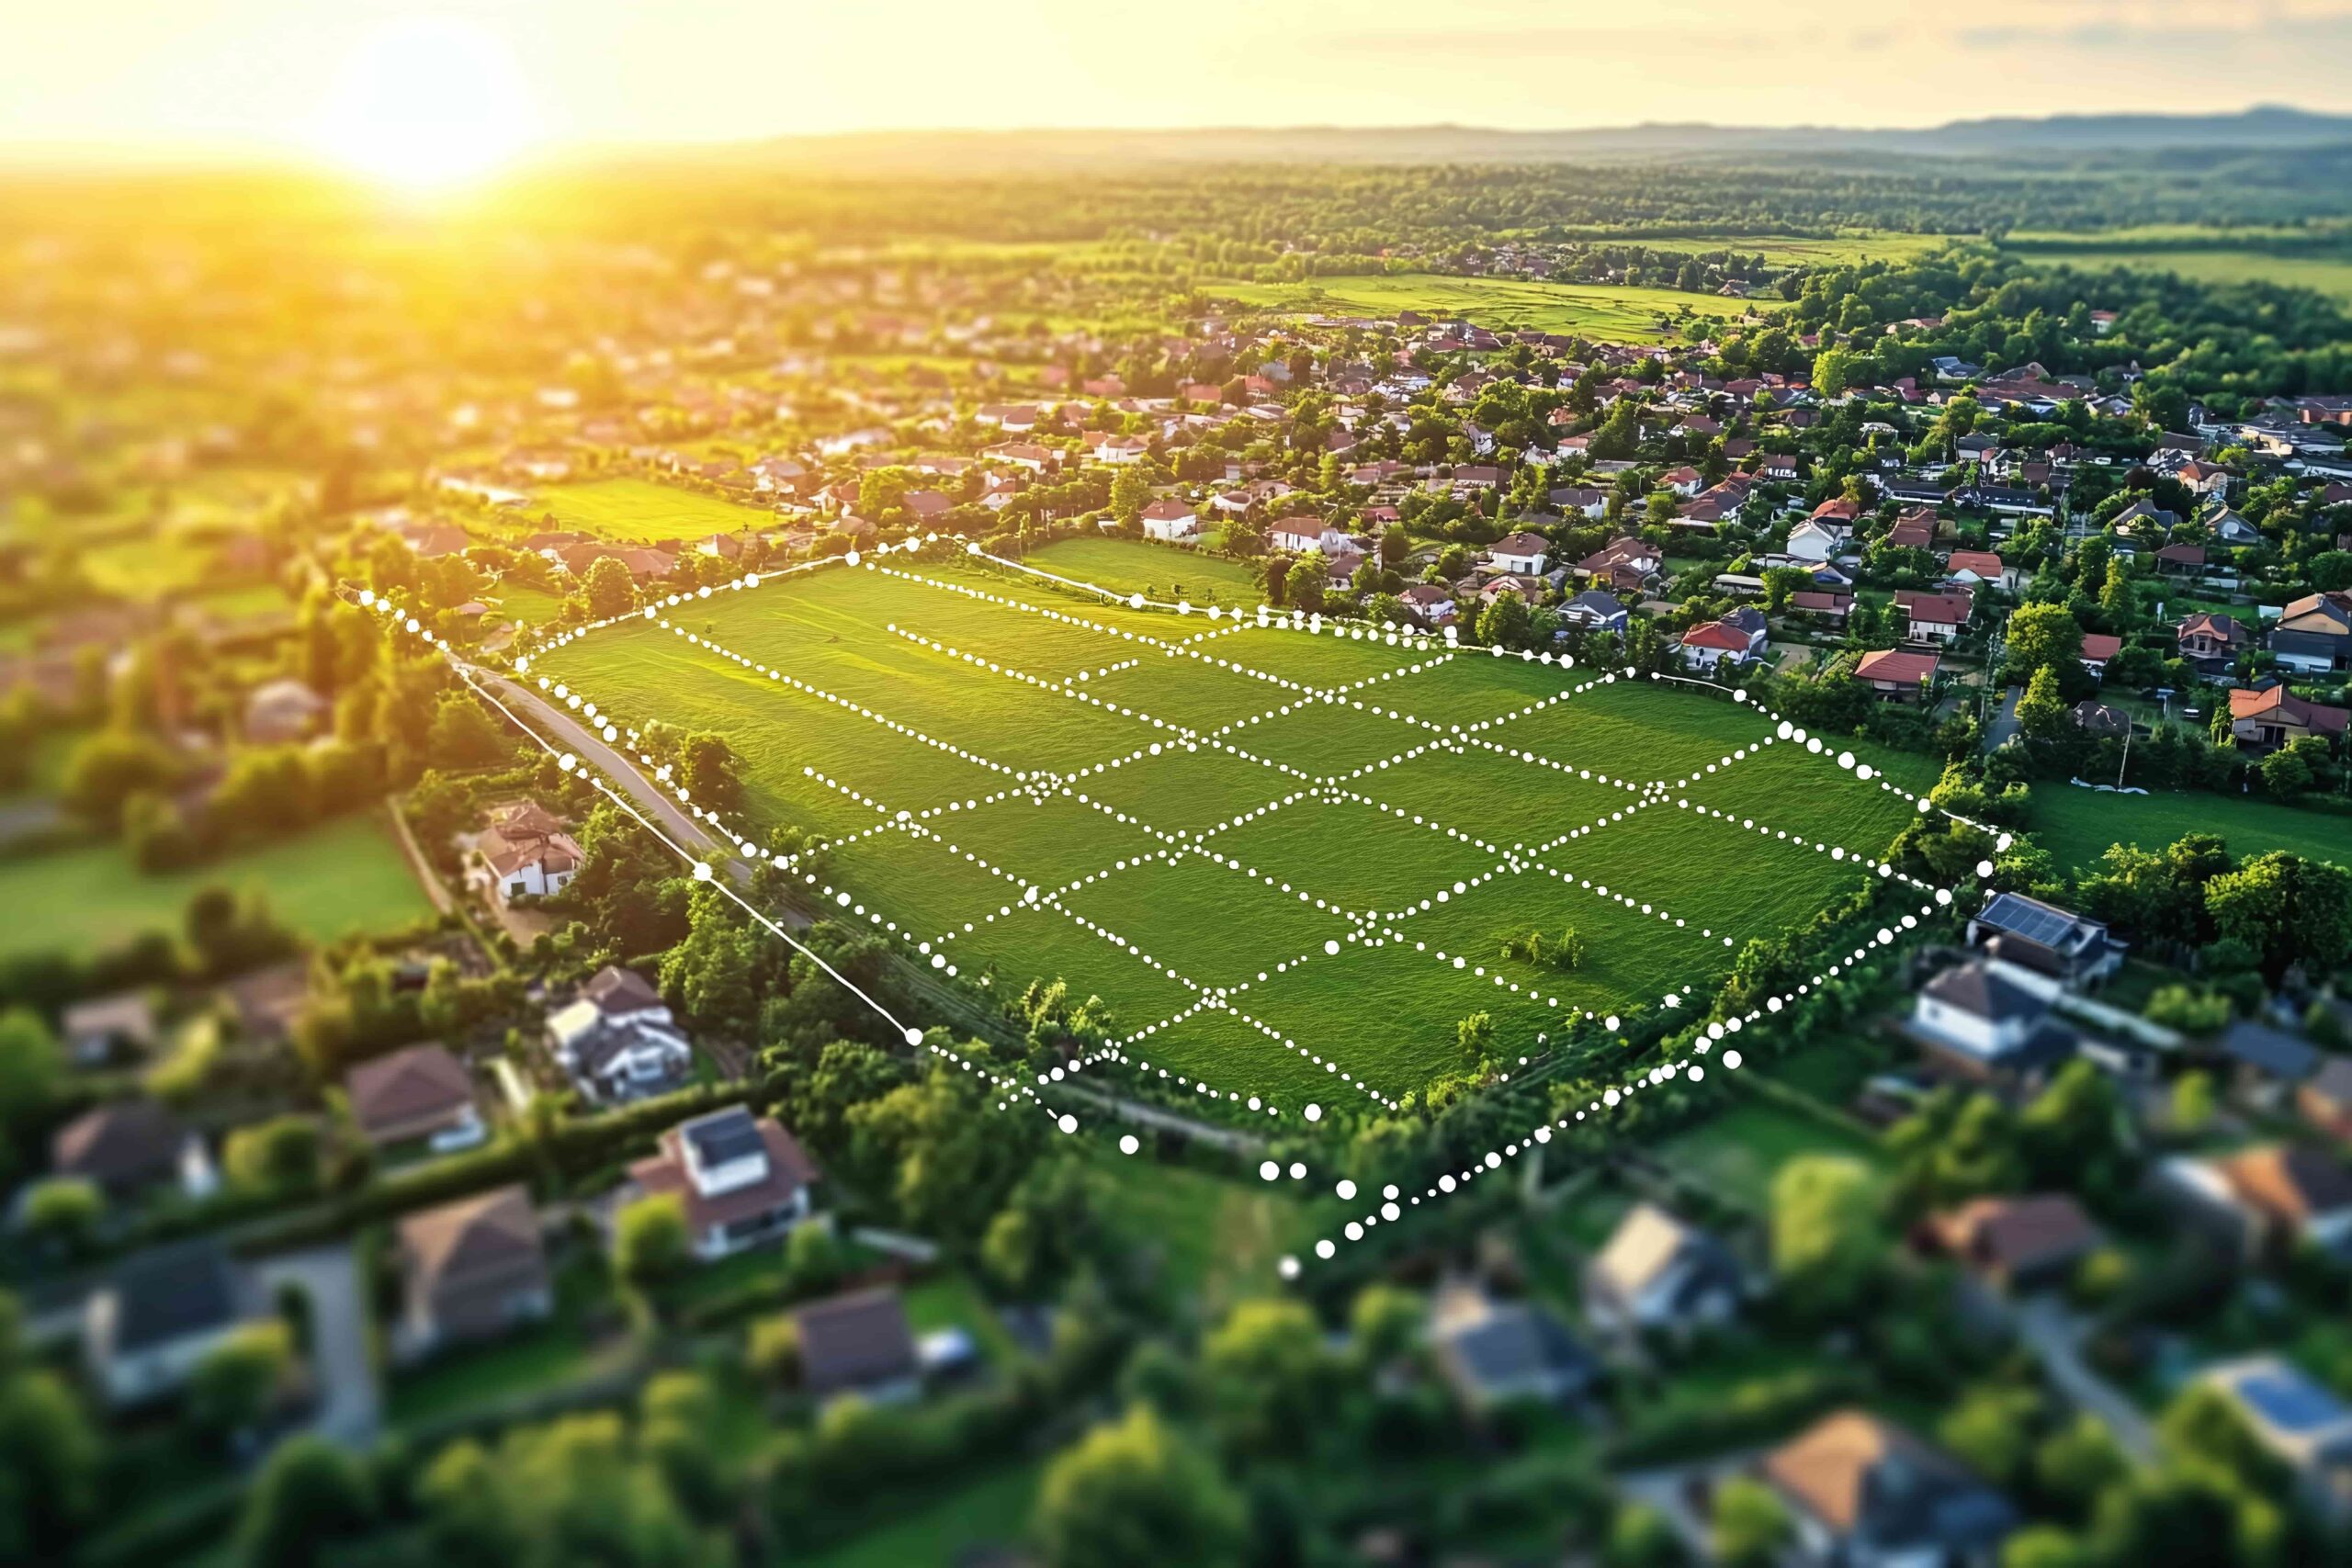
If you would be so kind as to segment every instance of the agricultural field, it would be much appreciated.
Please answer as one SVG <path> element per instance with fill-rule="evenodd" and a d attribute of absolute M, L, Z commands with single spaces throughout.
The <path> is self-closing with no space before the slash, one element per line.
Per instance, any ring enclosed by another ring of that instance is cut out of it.
<path fill-rule="evenodd" d="M 2228 246 L 2206 249 L 2177 248 L 2164 243 L 2139 249 L 2127 243 L 2094 248 L 2076 243 L 2043 247 L 2012 239 L 2007 247 L 2030 256 L 2060 262 L 2086 271 L 2120 267 L 2155 272 L 2171 272 L 2198 282 L 2222 284 L 2257 282 L 2308 288 L 2340 300 L 2352 301 L 2352 250 L 2336 254 L 2301 254 Z"/>
<path fill-rule="evenodd" d="M 1254 605 L 1262 597 L 1263 571 L 1246 561 L 1200 555 L 1181 546 L 1147 546 L 1134 540 L 1074 538 L 1055 542 L 1024 557 L 1026 565 L 1120 592 L 1142 592 L 1148 597 L 1168 600 L 1182 598 L 1200 604 Z"/>
<path fill-rule="evenodd" d="M 1402 310 L 1465 320 L 1491 329 L 1519 329 L 1577 334 L 1603 341 L 1651 344 L 1675 335 L 1668 322 L 1686 309 L 1699 317 L 1735 320 L 1747 313 L 1768 314 L 1786 307 L 1778 299 L 1737 300 L 1663 288 L 1556 284 L 1512 279 L 1412 274 L 1327 277 L 1294 283 L 1203 283 L 1204 294 L 1258 307 L 1293 312 L 1391 317 Z"/>
<path fill-rule="evenodd" d="M 648 542 L 668 539 L 692 540 L 715 533 L 735 533 L 775 527 L 781 520 L 773 513 L 680 488 L 633 477 L 543 487 L 534 493 L 526 510 L 532 524 L 551 513 L 558 526 L 616 541 Z"/>
<path fill-rule="evenodd" d="M 1636 234 L 1592 237 L 1595 244 L 1620 243 L 1652 250 L 1687 254 L 1710 254 L 1724 251 L 1762 255 L 1769 264 L 1809 267 L 1852 265 L 1875 260 L 1904 263 L 1935 252 L 1950 243 L 1945 235 L 1887 231 L 1822 238 L 1768 234 L 1734 236 L 1655 237 Z"/>
<path fill-rule="evenodd" d="M 1346 626 L 1142 611 L 948 557 L 906 567 L 868 560 L 689 601 L 543 654 L 531 673 L 567 685 L 626 726 L 659 718 L 726 735 L 745 767 L 749 831 L 792 821 L 828 840 L 804 871 L 813 897 L 848 904 L 945 976 L 1007 994 L 1042 978 L 1106 1003 L 1130 1066 L 1287 1106 L 1401 1100 L 1463 1064 L 1462 1021 L 1485 1013 L 1496 1054 L 1534 1056 L 1566 1028 L 1709 992 L 1747 942 L 1800 925 L 1871 879 L 1864 866 L 1916 809 L 1909 797 L 1778 739 L 1767 716 L 1717 694 Z M 1092 577 L 1148 570 L 1161 553 L 1105 540 L 1083 562 Z"/>

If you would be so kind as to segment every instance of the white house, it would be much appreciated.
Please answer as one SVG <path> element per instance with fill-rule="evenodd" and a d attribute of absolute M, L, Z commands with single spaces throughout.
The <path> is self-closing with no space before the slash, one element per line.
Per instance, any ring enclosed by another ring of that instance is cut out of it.
<path fill-rule="evenodd" d="M 1141 436 L 1121 435 L 1107 435 L 1101 438 L 1093 448 L 1091 455 L 1097 461 L 1114 466 L 1123 465 L 1141 459 L 1148 451 L 1148 443 Z"/>
<path fill-rule="evenodd" d="M 1791 531 L 1785 553 L 1803 561 L 1819 563 L 1833 560 L 1841 553 L 1850 535 L 1844 525 L 1815 519 L 1807 519 Z"/>
<path fill-rule="evenodd" d="M 560 820 L 532 801 L 521 801 L 495 807 L 489 813 L 490 824 L 479 836 L 474 846 L 493 897 L 503 906 L 522 896 L 545 897 L 562 890 L 577 874 L 583 862 L 583 853 Z"/>
<path fill-rule="evenodd" d="M 1148 537 L 1171 543 L 1189 539 L 1198 533 L 1198 520 L 1192 508 L 1173 500 L 1154 501 L 1141 511 L 1142 528 Z"/>
<path fill-rule="evenodd" d="M 812 1190 L 819 1170 L 792 1135 L 772 1118 L 754 1118 L 746 1108 L 734 1106 L 686 1121 L 662 1134 L 659 1155 L 632 1165 L 629 1176 L 641 1196 L 675 1198 L 684 1211 L 695 1256 L 707 1263 L 777 1238 L 813 1213 Z"/>
<path fill-rule="evenodd" d="M 1517 531 L 1496 542 L 1488 550 L 1488 559 L 1493 566 L 1503 573 L 1538 577 L 1544 575 L 1548 544 L 1541 536 L 1527 531 Z"/>
<path fill-rule="evenodd" d="M 552 1058 L 590 1100 L 609 1103 L 642 1098 L 681 1086 L 691 1074 L 693 1056 L 691 1043 L 674 1028 L 673 1015 L 647 981 L 631 971 L 608 965 L 590 980 L 578 998 L 547 1018 L 547 1041 Z"/>
<path fill-rule="evenodd" d="M 1441 585 L 1424 583 L 1408 586 L 1399 597 L 1402 604 L 1428 625 L 1438 626 L 1452 622 L 1456 616 L 1457 605 L 1451 591 Z"/>

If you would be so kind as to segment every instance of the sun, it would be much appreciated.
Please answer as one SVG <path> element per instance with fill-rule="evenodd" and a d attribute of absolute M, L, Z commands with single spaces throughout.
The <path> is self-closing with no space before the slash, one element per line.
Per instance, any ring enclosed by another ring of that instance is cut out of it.
<path fill-rule="evenodd" d="M 481 178 L 512 162 L 535 138 L 536 118 L 523 74 L 502 39 L 462 20 L 419 17 L 384 23 L 364 33 L 344 61 L 319 116 L 313 139 L 316 150 L 344 168 L 383 184 L 416 193 L 445 190 Z"/>

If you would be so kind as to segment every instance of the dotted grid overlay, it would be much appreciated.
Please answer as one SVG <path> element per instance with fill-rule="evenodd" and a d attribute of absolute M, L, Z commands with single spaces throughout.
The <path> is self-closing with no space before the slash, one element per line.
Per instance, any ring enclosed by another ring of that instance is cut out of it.
<path fill-rule="evenodd" d="M 661 625 L 695 647 L 789 688 L 1000 775 L 1005 786 L 990 793 L 913 807 L 891 806 L 808 768 L 807 776 L 876 812 L 876 823 L 856 832 L 810 842 L 808 850 L 854 842 L 890 831 L 933 841 L 944 850 L 1004 880 L 1012 891 L 992 914 L 928 937 L 908 931 L 800 865 L 801 857 L 763 851 L 748 831 L 690 800 L 688 791 L 648 754 L 637 753 L 646 777 L 671 794 L 697 821 L 731 840 L 746 861 L 766 860 L 785 870 L 799 872 L 817 896 L 909 950 L 915 957 L 951 978 L 959 975 L 951 954 L 956 938 L 993 921 L 1059 915 L 1182 986 L 1195 997 L 1189 1006 L 1027 1082 L 996 1074 L 939 1046 L 929 1047 L 989 1081 L 1001 1093 L 999 1110 L 1024 1102 L 1045 1109 L 1066 1133 L 1076 1130 L 1076 1117 L 1055 1111 L 1038 1093 L 1098 1063 L 1109 1062 L 1177 1085 L 1204 1098 L 1226 1100 L 1279 1119 L 1284 1111 L 1263 1096 L 1216 1087 L 1152 1063 L 1136 1052 L 1152 1037 L 1204 1011 L 1219 1011 L 1324 1069 L 1339 1083 L 1393 1111 L 1398 1102 L 1324 1055 L 1250 1014 L 1236 1001 L 1255 985 L 1318 959 L 1335 958 L 1351 947 L 1410 949 L 1415 960 L 1435 963 L 1558 1008 L 1557 998 L 1544 998 L 1460 953 L 1433 949 L 1411 934 L 1412 920 L 1500 875 L 1534 873 L 1664 923 L 1734 947 L 1736 937 L 1690 924 L 1684 916 L 1577 874 L 1573 864 L 1573 846 L 1590 835 L 1662 807 L 1690 811 L 1843 862 L 1853 861 L 1884 880 L 1898 881 L 1927 896 L 1917 913 L 1902 916 L 1899 930 L 1914 929 L 1921 917 L 1953 902 L 1953 890 L 1933 887 L 1860 852 L 1693 802 L 1679 792 L 1776 744 L 1793 744 L 1853 778 L 1897 795 L 1920 812 L 1942 811 L 1846 751 L 1833 754 L 1822 739 L 1758 705 L 1758 720 L 1771 728 L 1757 739 L 1681 778 L 1637 782 L 1622 780 L 1488 738 L 1487 732 L 1599 686 L 1640 678 L 1631 670 L 1589 675 L 1554 693 L 1472 725 L 1444 724 L 1406 712 L 1380 699 L 1382 684 L 1419 674 L 1476 652 L 1457 647 L 1450 626 L 1442 640 L 1426 635 L 1258 607 L 1249 611 L 1150 599 L 1140 593 L 1123 594 L 991 555 L 969 544 L 968 556 L 1094 595 L 1112 604 L 1171 611 L 1181 617 L 1205 614 L 1210 628 L 1177 640 L 1161 639 L 976 588 L 881 564 L 858 552 L 737 579 L 715 592 L 745 592 L 803 571 L 831 566 L 876 571 L 904 582 L 910 590 L 952 592 L 1017 614 L 1042 617 L 1137 647 L 1139 650 L 1060 680 L 1047 679 L 890 623 L 886 633 L 978 670 L 1148 726 L 1159 735 L 1118 757 L 1082 766 L 1067 774 L 1011 767 L 748 658 L 676 625 L 664 613 L 712 596 L 713 587 L 671 595 L 626 616 L 594 622 L 548 640 L 541 653 L 566 646 L 594 631 L 639 618 Z M 1347 920 L 1347 932 L 1314 950 L 1276 958 L 1249 980 L 1210 987 L 1175 971 L 1120 934 L 1094 923 L 1064 905 L 1063 896 L 1107 878 L 1153 864 L 1170 864 L 1194 856 Z M 1487 871 L 1431 890 L 1427 896 L 1390 910 L 1348 908 L 1224 853 L 1214 842 L 1218 835 L 1310 799 L 1387 814 L 1477 850 L 1493 860 Z M 1475 750 L 1490 752 L 1626 792 L 1627 803 L 1541 844 L 1503 846 L 1391 805 L 1354 785 L 1433 750 L 1466 755 Z M 958 846 L 953 836 L 956 818 L 1015 797 L 1041 802 L 1057 796 L 1102 812 L 1160 842 L 1161 850 L 1126 859 L 1054 886 L 1032 882 Z M 1177 749 L 1193 752 L 1206 747 L 1280 774 L 1284 782 L 1265 803 L 1206 829 L 1165 830 L 1090 795 L 1087 779 Z M 1684 1059 L 1660 1065 L 1638 1079 L 1608 1089 L 1572 1117 L 1535 1127 L 1464 1171 L 1446 1173 L 1424 1191 L 1408 1196 L 1391 1185 L 1379 1207 L 1347 1224 L 1340 1236 L 1355 1241 L 1381 1223 L 1397 1220 L 1405 1208 L 1444 1196 L 1551 1137 L 1553 1127 L 1606 1113 L 1639 1089 L 1686 1074 L 1694 1080 L 1704 1078 L 1705 1058 L 1724 1037 L 1816 987 L 1865 955 L 1871 947 L 1898 941 L 1897 927 L 1887 927 L 1848 957 L 1743 1017 L 1711 1025 Z M 1154 657 L 1191 659 L 1268 685 L 1291 699 L 1209 730 L 1197 729 L 1097 695 L 1088 689 L 1092 680 L 1142 664 Z M 1415 741 L 1392 755 L 1341 773 L 1319 777 L 1251 751 L 1227 738 L 1317 703 L 1342 705 L 1416 731 Z M 1226 658 L 1212 643 L 1250 628 L 1375 642 L 1399 650 L 1408 662 L 1344 684 L 1318 688 Z M 536 682 L 542 693 L 584 717 L 609 742 L 638 746 L 641 733 L 560 682 L 540 674 Z M 1565 680 L 1575 663 L 1567 656 L 1494 649 L 1486 655 L 1558 666 Z M 809 951 L 729 888 L 723 877 L 715 884 L 797 950 Z M 878 1004 L 856 993 L 913 1043 L 922 1043 L 921 1032 L 902 1025 Z M 516 716 L 474 681 L 464 664 L 444 647 L 462 675 L 511 718 Z M 936 536 L 871 552 L 884 558 L 936 542 Z M 1654 673 L 1647 679 L 1722 692 L 1710 682 Z M 597 789 L 643 822 L 623 795 L 592 776 Z M 1317 1258 L 1333 1258 L 1341 1237 L 1326 1236 L 1313 1247 Z M 1679 1007 L 1690 998 L 1687 985 L 1660 997 L 1664 1007 Z M 532 734 L 571 771 L 585 764 Z M 1724 1068 L 1737 1069 L 1742 1058 L 1735 1047 L 1714 1057 Z M 434 641 L 413 617 L 394 628 Z M 1311 1102 L 1300 1112 L 1309 1122 L 1321 1120 L 1321 1106 Z M 1281 1266 L 1285 1278 L 1297 1274 L 1301 1260 L 1286 1257 Z M 1268 1181 L 1284 1173 L 1270 1159 L 1260 1169 Z M 1342 1181 L 1338 1190 L 1342 1201 L 1353 1199 L 1353 1183 Z M 1121 1138 L 1123 1151 L 1134 1153 L 1138 1141 L 1131 1134 Z M 712 868 L 695 860 L 695 876 L 709 881 Z M 1295 1180 L 1306 1177 L 1304 1163 L 1294 1163 L 1288 1172 Z M 516 674 L 528 675 L 531 659 L 514 660 Z M 1586 1015 L 1573 1007 L 1565 1012 L 1564 1025 Z M 1601 1020 L 1602 1027 L 1613 1031 L 1621 1021 L 1612 1014 Z M 1732 701 L 1748 705 L 1748 693 L 1732 692 Z M 1991 874 L 1988 861 L 1976 867 L 1979 877 Z M 2000 833 L 1999 848 L 2007 850 L 2010 838 Z"/>

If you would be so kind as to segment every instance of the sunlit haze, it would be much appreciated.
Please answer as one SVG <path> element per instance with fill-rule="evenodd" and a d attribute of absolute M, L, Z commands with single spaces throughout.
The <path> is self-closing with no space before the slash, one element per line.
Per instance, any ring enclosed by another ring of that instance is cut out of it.
<path fill-rule="evenodd" d="M 1211 0 L 1173 10 L 1055 0 L 849 6 L 528 0 L 447 6 L 220 0 L 197 8 L 164 0 L 93 0 L 84 5 L 18 8 L 0 65 L 0 141 L 16 156 L 94 151 L 203 157 L 235 152 L 319 157 L 400 185 L 445 184 L 539 147 L 707 141 L 896 128 L 1464 124 L 1544 129 L 1673 119 L 1764 124 L 1915 125 L 1974 115 L 2130 110 L 2211 111 L 2276 100 L 2324 110 L 2352 107 L 2342 62 L 2352 41 L 2352 6 L 2342 0 L 2284 0 L 2257 6 L 2194 0 L 2064 6 L 1992 0 L 1961 10 L 1838 0 L 1683 0 L 1636 8 L 1552 0 L 1472 0 L 1439 8 L 1378 0 L 1341 7 Z"/>

